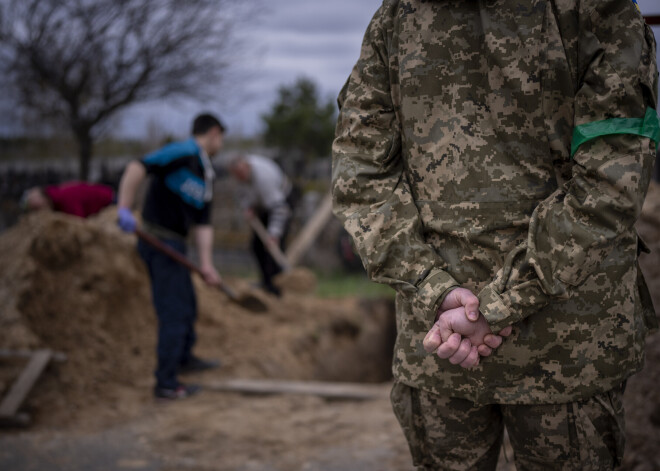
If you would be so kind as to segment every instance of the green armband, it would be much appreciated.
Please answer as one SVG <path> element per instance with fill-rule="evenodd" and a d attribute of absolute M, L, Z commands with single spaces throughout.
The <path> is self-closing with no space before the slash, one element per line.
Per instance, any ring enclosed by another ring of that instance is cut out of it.
<path fill-rule="evenodd" d="M 615 118 L 588 123 L 578 126 L 574 129 L 571 148 L 571 157 L 573 157 L 580 145 L 588 141 L 598 137 L 616 134 L 632 134 L 648 138 L 652 140 L 656 143 L 656 151 L 660 142 L 660 122 L 656 110 L 648 107 L 644 118 Z"/>

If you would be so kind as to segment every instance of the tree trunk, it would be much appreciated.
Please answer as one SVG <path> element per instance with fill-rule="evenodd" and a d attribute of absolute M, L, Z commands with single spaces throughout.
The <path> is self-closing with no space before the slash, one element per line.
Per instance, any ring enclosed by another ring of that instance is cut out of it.
<path fill-rule="evenodd" d="M 78 142 L 79 156 L 79 179 L 82 181 L 86 181 L 89 179 L 90 165 L 92 157 L 93 142 L 89 128 L 76 131 L 76 137 Z"/>

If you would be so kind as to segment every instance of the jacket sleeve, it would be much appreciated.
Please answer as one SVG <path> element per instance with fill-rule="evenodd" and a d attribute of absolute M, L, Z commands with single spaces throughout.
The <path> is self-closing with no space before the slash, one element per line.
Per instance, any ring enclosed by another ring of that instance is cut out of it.
<path fill-rule="evenodd" d="M 270 235 L 277 238 L 281 238 L 284 232 L 287 222 L 291 215 L 291 211 L 285 200 L 273 206 L 269 210 L 269 220 L 267 230 Z"/>
<path fill-rule="evenodd" d="M 260 200 L 269 214 L 267 231 L 271 236 L 279 238 L 283 235 L 286 225 L 291 215 L 291 211 L 287 202 L 287 196 L 283 188 L 283 182 L 286 178 L 279 170 L 277 174 L 269 173 L 266 175 L 270 178 L 262 178 L 258 183 L 258 190 L 260 194 Z"/>
<path fill-rule="evenodd" d="M 655 111 L 657 99 L 657 74 L 654 37 L 631 0 L 581 0 L 578 13 L 577 91 L 574 100 L 574 142 L 581 128 L 600 127 L 601 133 L 579 145 L 574 153 L 571 179 L 536 207 L 532 215 L 526 242 L 508 254 L 503 267 L 490 284 L 479 293 L 480 308 L 494 332 L 539 310 L 556 297 L 566 297 L 571 286 L 578 286 L 595 271 L 616 245 L 622 235 L 630 234 L 639 215 L 649 183 L 657 142 L 639 132 L 614 133 L 620 123 L 633 122 L 641 123 L 646 115 L 658 120 Z"/>
<path fill-rule="evenodd" d="M 414 315 L 424 324 L 432 324 L 437 306 L 449 289 L 459 285 L 443 268 L 444 263 L 424 239 L 420 217 L 404 172 L 401 150 L 400 126 L 391 96 L 386 41 L 392 23 L 390 2 L 386 2 L 374 17 L 366 32 L 359 59 L 339 97 L 340 110 L 333 150 L 333 197 L 334 211 L 352 237 L 369 277 L 374 281 L 390 285 L 411 303 Z"/>
<path fill-rule="evenodd" d="M 153 174 L 161 177 L 173 172 L 178 169 L 187 165 L 192 160 L 197 158 L 198 151 L 196 146 L 191 139 L 187 141 L 171 143 L 143 157 L 140 161 L 148 174 Z"/>

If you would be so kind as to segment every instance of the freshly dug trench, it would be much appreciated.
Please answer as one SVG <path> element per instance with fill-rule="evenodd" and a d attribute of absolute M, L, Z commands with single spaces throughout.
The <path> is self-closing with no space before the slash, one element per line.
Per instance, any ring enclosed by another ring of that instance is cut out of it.
<path fill-rule="evenodd" d="M 392 377 L 391 368 L 396 331 L 394 304 L 392 300 L 377 299 L 360 301 L 361 313 L 357 319 L 339 319 L 331 323 L 319 340 L 319 353 L 314 379 L 329 381 L 374 383 L 389 381 Z"/>

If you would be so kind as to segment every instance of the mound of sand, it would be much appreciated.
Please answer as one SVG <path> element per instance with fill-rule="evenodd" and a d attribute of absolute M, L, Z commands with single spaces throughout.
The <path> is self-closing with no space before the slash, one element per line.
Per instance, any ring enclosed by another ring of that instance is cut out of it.
<path fill-rule="evenodd" d="M 317 279 L 315 274 L 309 269 L 302 267 L 296 267 L 276 275 L 273 281 L 275 285 L 284 292 L 291 292 L 301 294 L 313 294 L 317 286 Z"/>
<path fill-rule="evenodd" d="M 55 213 L 31 214 L 0 237 L 0 262 L 5 268 L 0 274 L 0 332 L 0 348 L 9 349 L 49 348 L 67 355 L 68 361 L 51 365 L 27 403 L 38 424 L 46 426 L 92 426 L 131 415 L 146 401 L 151 401 L 152 372 L 155 365 L 156 323 L 146 271 L 135 249 L 135 237 L 123 234 L 116 228 L 114 208 L 86 221 Z M 200 355 L 221 359 L 223 366 L 217 377 L 321 379 L 356 381 L 383 381 L 389 378 L 394 326 L 393 313 L 387 302 L 362 307 L 356 300 L 332 301 L 286 294 L 282 300 L 258 293 L 268 308 L 267 314 L 255 314 L 229 302 L 224 295 L 195 278 L 199 309 L 197 350 Z M 246 288 L 246 281 L 229 280 L 238 291 Z M 346 361 L 348 355 L 360 356 L 360 361 Z"/>
<path fill-rule="evenodd" d="M 657 445 L 660 441 L 660 396 L 657 392 L 657 388 L 660 383 L 660 332 L 656 332 L 647 341 L 645 369 L 628 380 L 624 401 L 626 411 L 627 447 L 622 469 L 640 471 L 655 469 L 660 469 L 660 460 L 657 453 Z M 636 225 L 639 234 L 652 253 L 640 255 L 640 264 L 652 297 L 656 313 L 660 317 L 660 185 L 651 183 L 643 208 L 642 214 Z"/>
<path fill-rule="evenodd" d="M 129 413 L 136 401 L 126 397 L 124 391 L 138 390 L 137 383 L 153 366 L 153 350 L 155 343 L 155 317 L 151 308 L 146 274 L 130 239 L 100 219 L 88 221 L 53 213 L 31 214 L 0 237 L 0 259 L 6 268 L 0 276 L 0 302 L 5 308 L 0 314 L 0 330 L 9 334 L 3 335 L 0 347 L 10 349 L 48 348 L 67 354 L 68 360 L 62 364 L 53 364 L 36 389 L 29 405 L 38 418 L 54 423 L 77 420 L 79 413 L 91 404 L 106 403 L 109 416 L 114 413 L 113 409 L 124 409 Z"/>

